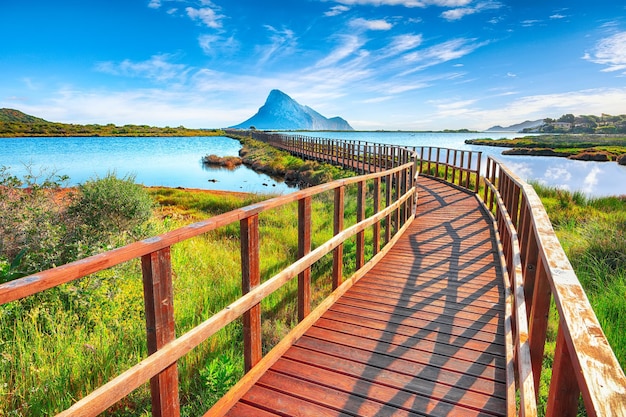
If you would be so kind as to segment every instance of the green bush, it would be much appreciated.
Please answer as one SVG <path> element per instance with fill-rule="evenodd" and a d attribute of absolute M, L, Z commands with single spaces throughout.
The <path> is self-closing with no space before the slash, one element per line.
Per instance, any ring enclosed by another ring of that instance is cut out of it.
<path fill-rule="evenodd" d="M 117 178 L 113 172 L 102 178 L 91 180 L 80 186 L 76 192 L 63 192 L 62 187 L 68 178 L 45 170 L 35 173 L 27 166 L 27 172 L 22 179 L 12 174 L 6 166 L 0 168 L 0 281 L 5 282 L 19 277 L 67 263 L 110 247 L 120 245 L 147 233 L 142 227 L 152 214 L 153 200 L 144 188 L 134 183 L 134 176 Z"/>
<path fill-rule="evenodd" d="M 105 177 L 87 181 L 79 187 L 78 195 L 70 205 L 68 209 L 68 215 L 76 226 L 76 238 L 89 246 L 112 245 L 124 243 L 126 234 L 130 234 L 130 238 L 137 238 L 144 233 L 138 228 L 151 218 L 154 203 L 148 192 L 135 182 L 135 176 L 117 177 L 115 173 L 108 173 Z"/>

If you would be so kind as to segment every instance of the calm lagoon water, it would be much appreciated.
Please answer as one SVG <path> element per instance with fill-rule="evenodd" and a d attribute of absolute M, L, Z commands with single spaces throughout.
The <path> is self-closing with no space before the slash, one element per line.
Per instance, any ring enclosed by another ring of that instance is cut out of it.
<path fill-rule="evenodd" d="M 603 162 L 577 161 L 557 157 L 513 156 L 501 155 L 504 148 L 468 145 L 463 142 L 467 139 L 486 138 L 498 139 L 519 137 L 521 133 L 509 132 L 448 133 L 398 132 L 307 132 L 306 135 L 318 137 L 329 137 L 341 139 L 358 140 L 407 146 L 434 146 L 464 150 L 481 151 L 485 161 L 487 156 L 492 156 L 505 164 L 524 180 L 533 180 L 547 185 L 554 186 L 571 191 L 581 191 L 592 197 L 615 195 L 626 195 L 626 166 L 621 166 L 614 162 Z"/>
<path fill-rule="evenodd" d="M 224 137 L 127 138 L 113 137 L 82 138 L 70 137 L 66 138 L 0 138 L 0 166 L 8 166 L 15 175 L 24 174 L 24 164 L 30 164 L 36 173 L 42 169 L 53 170 L 70 177 L 70 185 L 79 184 L 91 178 L 106 176 L 107 172 L 115 171 L 119 176 L 131 174 L 136 176 L 137 182 L 150 186 L 159 185 L 165 186 L 251 192 L 287 193 L 296 190 L 263 174 L 258 174 L 244 166 L 231 170 L 204 167 L 201 161 L 202 156 L 212 153 L 221 156 L 237 155 L 240 148 L 240 142 Z M 535 180 L 545 184 L 571 190 L 580 190 L 591 196 L 626 195 L 626 168 L 613 162 L 585 162 L 552 157 L 508 156 L 501 155 L 502 148 L 473 146 L 464 144 L 465 139 L 489 137 L 496 139 L 518 137 L 518 133 L 438 133 L 402 132 L 297 132 L 312 136 L 386 143 L 408 146 L 433 146 L 482 151 L 484 155 L 494 156 L 506 164 L 525 180 Z"/>
<path fill-rule="evenodd" d="M 207 154 L 215 154 L 219 156 L 236 156 L 241 146 L 238 141 L 225 137 L 85 137 L 55 137 L 53 138 L 0 138 L 0 166 L 7 166 L 11 168 L 11 172 L 18 175 L 25 172 L 25 164 L 30 164 L 37 173 L 40 169 L 55 170 L 58 174 L 70 176 L 70 186 L 81 183 L 93 178 L 105 176 L 108 172 L 115 171 L 118 176 L 135 175 L 137 182 L 149 186 L 179 187 L 264 193 L 286 193 L 296 190 L 264 174 L 258 174 L 243 165 L 233 170 L 205 167 L 200 159 Z"/>

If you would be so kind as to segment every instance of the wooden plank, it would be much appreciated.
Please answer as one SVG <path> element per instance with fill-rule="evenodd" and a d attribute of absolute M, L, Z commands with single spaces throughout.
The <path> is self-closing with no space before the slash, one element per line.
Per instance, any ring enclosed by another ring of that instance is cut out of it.
<path fill-rule="evenodd" d="M 342 360 L 347 360 L 359 362 L 409 375 L 419 375 L 419 378 L 497 396 L 504 398 L 504 384 L 497 381 L 503 381 L 505 377 L 504 370 L 482 363 L 475 363 L 441 355 L 416 350 L 412 348 L 410 341 L 402 345 L 394 345 L 365 338 L 338 333 L 313 327 L 309 333 L 301 338 L 296 345 L 307 350 L 315 351 L 338 357 Z M 447 345 L 444 341 L 440 345 Z"/>
<path fill-rule="evenodd" d="M 286 353 L 285 357 L 295 361 L 313 364 L 324 369 L 331 370 L 342 374 L 361 378 L 366 383 L 375 382 L 420 395 L 428 396 L 430 403 L 434 405 L 440 402 L 447 402 L 497 415 L 502 413 L 505 403 L 504 399 L 478 393 L 468 393 L 466 390 L 416 378 L 412 375 L 349 360 L 339 360 L 334 356 L 300 348 L 295 346 Z"/>
<path fill-rule="evenodd" d="M 427 334 L 420 334 L 410 327 L 399 325 L 391 328 L 384 322 L 369 320 L 363 320 L 360 324 L 357 318 L 349 316 L 326 318 L 326 314 L 316 322 L 309 335 L 314 335 L 325 330 L 342 333 L 351 336 L 356 336 L 395 345 L 402 345 L 409 344 L 416 350 L 431 354 L 436 351 L 437 355 L 446 356 L 477 363 L 490 364 L 499 368 L 504 368 L 505 364 L 503 357 L 504 348 L 501 346 L 475 340 L 471 338 L 456 338 L 445 344 L 439 343 L 438 334 L 432 331 Z M 343 320 L 332 320 L 339 317 Z"/>
<path fill-rule="evenodd" d="M 448 415 L 461 416 L 484 416 L 488 414 L 469 409 L 449 403 L 440 402 L 436 405 L 432 404 L 429 397 L 370 381 L 365 384 L 361 378 L 348 375 L 300 362 L 295 362 L 286 358 L 276 363 L 272 370 L 278 373 L 332 388 L 346 393 L 350 393 L 352 398 L 357 401 L 361 398 L 366 398 L 384 404 L 389 408 L 378 415 L 391 415 L 394 408 L 409 411 L 421 416 L 443 414 L 445 409 Z"/>

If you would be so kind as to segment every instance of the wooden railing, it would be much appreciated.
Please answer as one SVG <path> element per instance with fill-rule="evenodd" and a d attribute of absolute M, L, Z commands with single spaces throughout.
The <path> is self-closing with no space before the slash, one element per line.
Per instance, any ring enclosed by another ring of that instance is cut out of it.
<path fill-rule="evenodd" d="M 272 133 L 257 131 L 248 131 L 251 137 L 303 158 L 331 163 L 359 173 L 367 173 L 380 171 L 406 163 L 412 154 L 418 154 L 418 170 L 420 174 L 427 174 L 436 178 L 440 178 L 469 190 L 478 191 L 482 156 L 482 152 L 425 146 L 407 147 L 356 140 L 346 140 L 314 137 L 310 136 Z"/>
<path fill-rule="evenodd" d="M 477 192 L 480 177 L 481 153 L 424 147 L 410 149 L 389 145 L 288 135 L 268 135 L 252 131 L 256 137 L 302 156 L 341 165 L 368 174 L 303 190 L 240 209 L 155 237 L 79 261 L 0 285 L 0 305 L 19 299 L 136 258 L 142 261 L 149 356 L 136 365 L 76 403 L 60 415 L 94 416 L 103 411 L 149 380 L 151 384 L 153 416 L 179 416 L 177 361 L 216 332 L 242 316 L 244 323 L 244 356 L 247 375 L 206 414 L 223 415 L 278 357 L 339 297 L 386 253 L 414 218 L 416 201 L 415 180 L 419 172 Z M 486 212 L 495 213 L 494 224 L 499 234 L 501 260 L 507 283 L 505 328 L 508 346 L 507 383 L 509 398 L 519 397 L 519 415 L 535 416 L 551 299 L 559 313 L 559 326 L 547 408 L 547 416 L 575 416 L 580 393 L 589 416 L 626 416 L 626 378 L 607 341 L 585 294 L 555 235 L 541 202 L 532 188 L 493 158 L 487 160 L 483 200 Z M 177 338 L 174 333 L 170 252 L 171 245 L 235 222 L 240 222 L 243 296 L 189 332 Z M 259 213 L 298 201 L 298 230 L 299 260 L 261 284 L 259 268 Z M 297 276 L 298 280 L 298 315 L 301 322 L 270 352 L 262 357 L 260 334 L 260 301 Z M 334 237 L 311 251 L 311 203 L 313 195 L 334 191 Z M 333 255 L 332 279 L 334 292 L 311 312 L 310 268 L 313 264 L 332 251 Z M 357 224 L 343 230 L 345 186 L 357 184 Z M 345 281 L 342 261 L 343 242 L 356 235 L 356 272 Z M 364 230 L 372 227 L 374 256 L 366 263 Z M 372 216 L 365 218 L 367 181 L 373 181 Z M 517 413 L 513 401 L 509 416 Z M 383 183 L 385 191 L 384 204 L 381 196 Z"/>
<path fill-rule="evenodd" d="M 578 407 L 578 399 L 581 393 L 588 416 L 626 416 L 626 377 L 610 347 L 583 289 L 556 236 L 543 206 L 534 189 L 493 158 L 488 158 L 485 176 L 481 176 L 481 153 L 433 147 L 414 147 L 410 149 L 419 155 L 418 168 L 419 174 L 434 177 L 478 193 L 481 178 L 485 185 L 483 202 L 488 213 L 495 213 L 494 225 L 499 237 L 501 262 L 505 277 L 506 298 L 505 327 L 508 348 L 507 375 L 508 398 L 519 398 L 519 415 L 536 417 L 550 303 L 553 299 L 560 318 L 546 413 L 547 416 L 576 416 Z M 376 164 L 388 165 L 399 159 L 388 146 L 365 142 L 257 132 L 255 138 L 296 153 L 301 156 L 342 165 L 358 171 L 376 170 Z M 510 409 L 508 414 L 515 415 L 516 409 Z"/>
<path fill-rule="evenodd" d="M 507 335 L 514 348 L 513 354 L 516 361 L 521 415 L 535 415 L 548 324 L 548 314 L 552 299 L 560 316 L 546 412 L 546 416 L 576 416 L 581 393 L 588 416 L 626 416 L 626 377 L 610 347 L 586 295 L 556 236 L 543 206 L 534 189 L 495 159 L 488 158 L 485 179 L 484 202 L 495 215 L 508 277 L 507 297 L 511 319 L 507 321 Z"/>
<path fill-rule="evenodd" d="M 0 285 L 0 305 L 11 302 L 106 269 L 133 259 L 140 258 L 143 278 L 148 351 L 148 357 L 80 400 L 59 415 L 64 416 L 96 416 L 148 381 L 151 387 L 153 416 L 176 416 L 180 415 L 177 361 L 228 324 L 242 317 L 244 325 L 244 360 L 247 373 L 238 384 L 239 388 L 249 386 L 340 296 L 374 265 L 391 247 L 414 218 L 417 199 L 415 184 L 417 174 L 415 158 L 405 151 L 397 151 L 402 155 L 389 170 L 341 180 L 299 191 L 229 212 L 173 231 L 97 255 Z M 170 247 L 175 244 L 236 222 L 239 226 L 241 241 L 241 268 L 243 296 L 201 324 L 177 338 L 175 331 Z M 260 281 L 259 214 L 294 202 L 298 203 L 298 260 L 264 282 Z M 298 316 L 301 321 L 288 336 L 263 358 L 261 348 L 261 301 L 298 276 Z M 311 246 L 312 197 L 325 192 L 334 192 L 333 237 L 313 250 Z M 311 312 L 311 267 L 325 255 L 333 253 L 332 278 L 333 293 Z M 344 202 L 346 186 L 357 187 L 356 224 L 344 229 Z M 350 237 L 356 240 L 356 272 L 344 280 L 343 245 Z M 239 397 L 229 393 L 210 410 L 211 415 L 223 414 Z M 365 259 L 365 230 L 371 228 L 372 259 Z M 366 208 L 373 214 L 366 219 Z"/>

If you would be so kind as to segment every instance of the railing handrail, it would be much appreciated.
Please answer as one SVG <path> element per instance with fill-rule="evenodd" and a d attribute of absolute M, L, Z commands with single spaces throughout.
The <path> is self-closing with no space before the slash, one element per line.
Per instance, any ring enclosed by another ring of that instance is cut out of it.
<path fill-rule="evenodd" d="M 14 280 L 0 285 L 0 305 L 16 300 L 89 275 L 173 245 L 180 242 L 203 234 L 253 215 L 257 215 L 265 211 L 321 193 L 365 181 L 396 173 L 407 167 L 399 166 L 388 170 L 385 174 L 375 173 L 342 179 L 293 192 L 237 209 L 149 238 L 79 260 L 51 269 Z"/>
<path fill-rule="evenodd" d="M 515 293 L 526 310 L 519 308 L 517 313 L 524 316 L 521 321 L 529 320 L 528 335 L 519 334 L 520 348 L 529 350 L 535 392 L 538 396 L 539 382 L 546 339 L 547 319 L 551 295 L 560 317 L 546 416 L 576 415 L 579 391 L 583 398 L 588 416 L 626 416 L 626 378 L 603 332 L 593 309 L 552 227 L 551 222 L 534 188 L 521 179 L 495 158 L 488 157 L 484 201 L 491 211 L 494 207 L 494 196 L 497 201 L 496 217 L 509 223 L 511 243 L 508 263 L 524 274 L 522 286 L 518 282 L 513 285 Z"/>
<path fill-rule="evenodd" d="M 64 416 L 93 416 L 101 413 L 147 381 L 151 381 L 153 415 L 179 416 L 177 360 L 240 316 L 244 318 L 244 356 L 246 367 L 248 382 L 260 371 L 256 365 L 270 362 L 261 353 L 261 321 L 260 302 L 290 280 L 298 276 L 298 316 L 302 324 L 310 314 L 310 271 L 313 264 L 327 254 L 333 253 L 332 281 L 334 291 L 329 298 L 335 297 L 351 285 L 385 254 L 415 217 L 416 193 L 415 183 L 417 174 L 413 155 L 403 155 L 402 163 L 387 170 L 339 180 L 294 192 L 241 208 L 153 237 L 116 249 L 0 285 L 0 304 L 4 304 L 86 276 L 136 258 L 141 258 L 144 283 L 148 345 L 148 357 L 80 400 L 59 415 Z M 177 339 L 174 330 L 170 247 L 178 242 L 195 237 L 238 221 L 241 229 L 242 279 L 243 295 L 224 309 Z M 260 283 L 259 258 L 259 214 L 272 209 L 298 201 L 298 260 L 264 282 Z M 311 205 L 313 196 L 329 191 L 335 194 L 333 237 L 311 251 Z M 357 185 L 357 222 L 352 226 L 344 229 L 344 189 L 351 185 Z M 356 235 L 356 272 L 347 279 L 343 279 L 343 243 Z M 373 227 L 373 257 L 365 263 L 365 228 Z M 367 181 L 373 181 L 373 214 L 365 219 L 366 189 Z M 381 210 L 381 181 L 386 183 L 386 204 Z M 385 232 L 384 243 L 382 249 L 380 231 L 383 220 Z M 328 301 L 317 308 L 329 308 Z M 218 403 L 223 405 L 232 395 Z M 155 282 L 160 290 L 154 293 Z M 284 348 L 288 341 L 278 344 Z"/>

